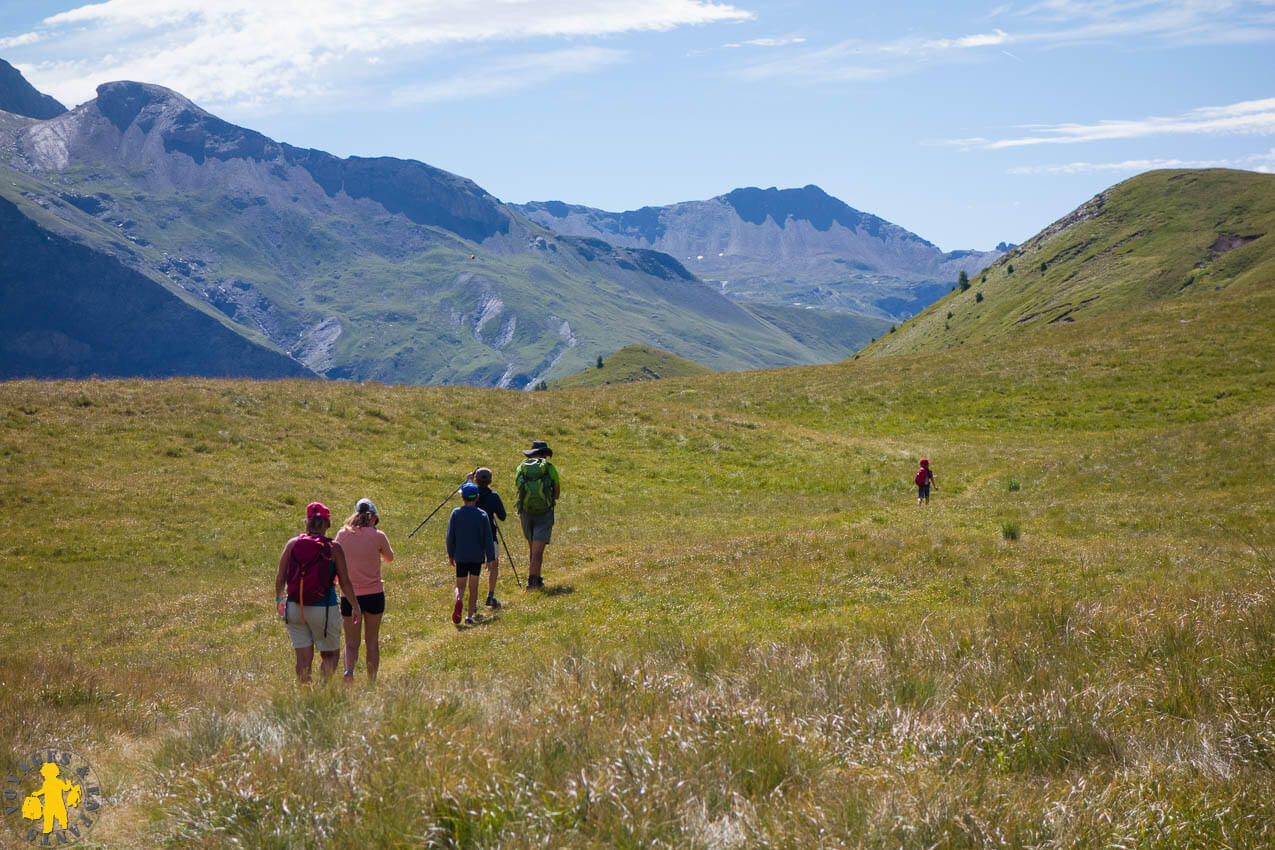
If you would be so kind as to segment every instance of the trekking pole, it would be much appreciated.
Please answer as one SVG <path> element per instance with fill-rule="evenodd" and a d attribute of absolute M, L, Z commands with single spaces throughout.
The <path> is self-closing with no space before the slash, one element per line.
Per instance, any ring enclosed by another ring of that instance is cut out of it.
<path fill-rule="evenodd" d="M 408 536 L 409 539 L 423 527 L 459 490 L 459 486 L 448 493 L 448 495 Z"/>
<path fill-rule="evenodd" d="M 498 536 L 502 545 L 505 549 L 510 566 L 514 573 L 517 585 L 521 589 L 523 586 L 516 569 L 512 556 L 503 536 L 503 532 L 498 524 L 496 528 Z"/>

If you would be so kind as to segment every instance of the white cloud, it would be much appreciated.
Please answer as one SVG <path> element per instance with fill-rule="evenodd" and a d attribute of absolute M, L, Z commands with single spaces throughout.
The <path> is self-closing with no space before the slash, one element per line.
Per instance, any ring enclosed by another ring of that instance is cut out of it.
<path fill-rule="evenodd" d="M 92 97 L 95 85 L 110 79 L 133 79 L 167 85 L 198 101 L 250 103 L 318 95 L 338 85 L 341 64 L 376 59 L 410 64 L 446 47 L 543 38 L 583 38 L 642 31 L 665 31 L 681 26 L 752 19 L 752 13 L 715 0 L 627 0 L 623 3 L 598 3 L 591 0 L 370 0 L 359 4 L 342 0 L 107 0 L 48 17 L 34 32 L 17 35 L 16 39 L 40 39 L 57 45 L 55 58 L 22 67 L 36 86 L 72 104 Z"/>
<path fill-rule="evenodd" d="M 0 50 L 32 44 L 40 41 L 40 36 L 35 33 L 26 33 L 15 37 L 7 38 L 0 38 Z"/>
<path fill-rule="evenodd" d="M 1140 138 L 1156 135 L 1175 134 L 1275 134 L 1275 97 L 1218 106 L 1202 107 L 1175 117 L 1148 117 L 1140 119 L 1107 120 L 1089 124 L 1069 123 L 1028 127 L 1035 132 L 1030 135 L 984 142 L 975 146 L 991 150 L 1052 144 L 1067 144 Z M 949 140 L 948 144 L 969 146 L 970 140 Z"/>

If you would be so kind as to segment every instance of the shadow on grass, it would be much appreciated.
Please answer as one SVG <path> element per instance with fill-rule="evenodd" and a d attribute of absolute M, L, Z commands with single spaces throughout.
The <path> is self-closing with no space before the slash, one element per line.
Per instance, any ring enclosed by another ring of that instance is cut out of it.
<path fill-rule="evenodd" d="M 540 591 L 542 595 L 551 597 L 570 594 L 575 592 L 573 585 L 551 585 L 543 587 Z"/>

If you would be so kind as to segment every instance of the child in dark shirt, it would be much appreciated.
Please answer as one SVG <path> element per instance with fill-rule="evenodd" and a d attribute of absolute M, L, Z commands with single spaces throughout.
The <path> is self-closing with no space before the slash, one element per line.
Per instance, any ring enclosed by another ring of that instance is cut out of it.
<path fill-rule="evenodd" d="M 480 467 L 473 474 L 473 481 L 479 488 L 477 506 L 487 514 L 490 521 L 494 540 L 499 541 L 497 521 L 506 521 L 506 510 L 498 493 L 491 488 L 492 472 L 489 468 Z M 495 595 L 498 573 L 498 564 L 494 561 L 490 566 L 488 572 L 489 591 L 484 605 L 498 610 L 501 606 Z M 497 545 L 497 561 L 499 548 Z"/>

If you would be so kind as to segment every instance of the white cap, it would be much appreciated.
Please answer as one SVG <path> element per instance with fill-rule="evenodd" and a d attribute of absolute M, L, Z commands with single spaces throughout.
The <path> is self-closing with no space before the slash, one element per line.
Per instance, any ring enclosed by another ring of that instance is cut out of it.
<path fill-rule="evenodd" d="M 379 515 L 375 505 L 369 498 L 362 498 L 357 503 L 355 509 L 357 513 L 369 512 L 375 515 Z"/>

